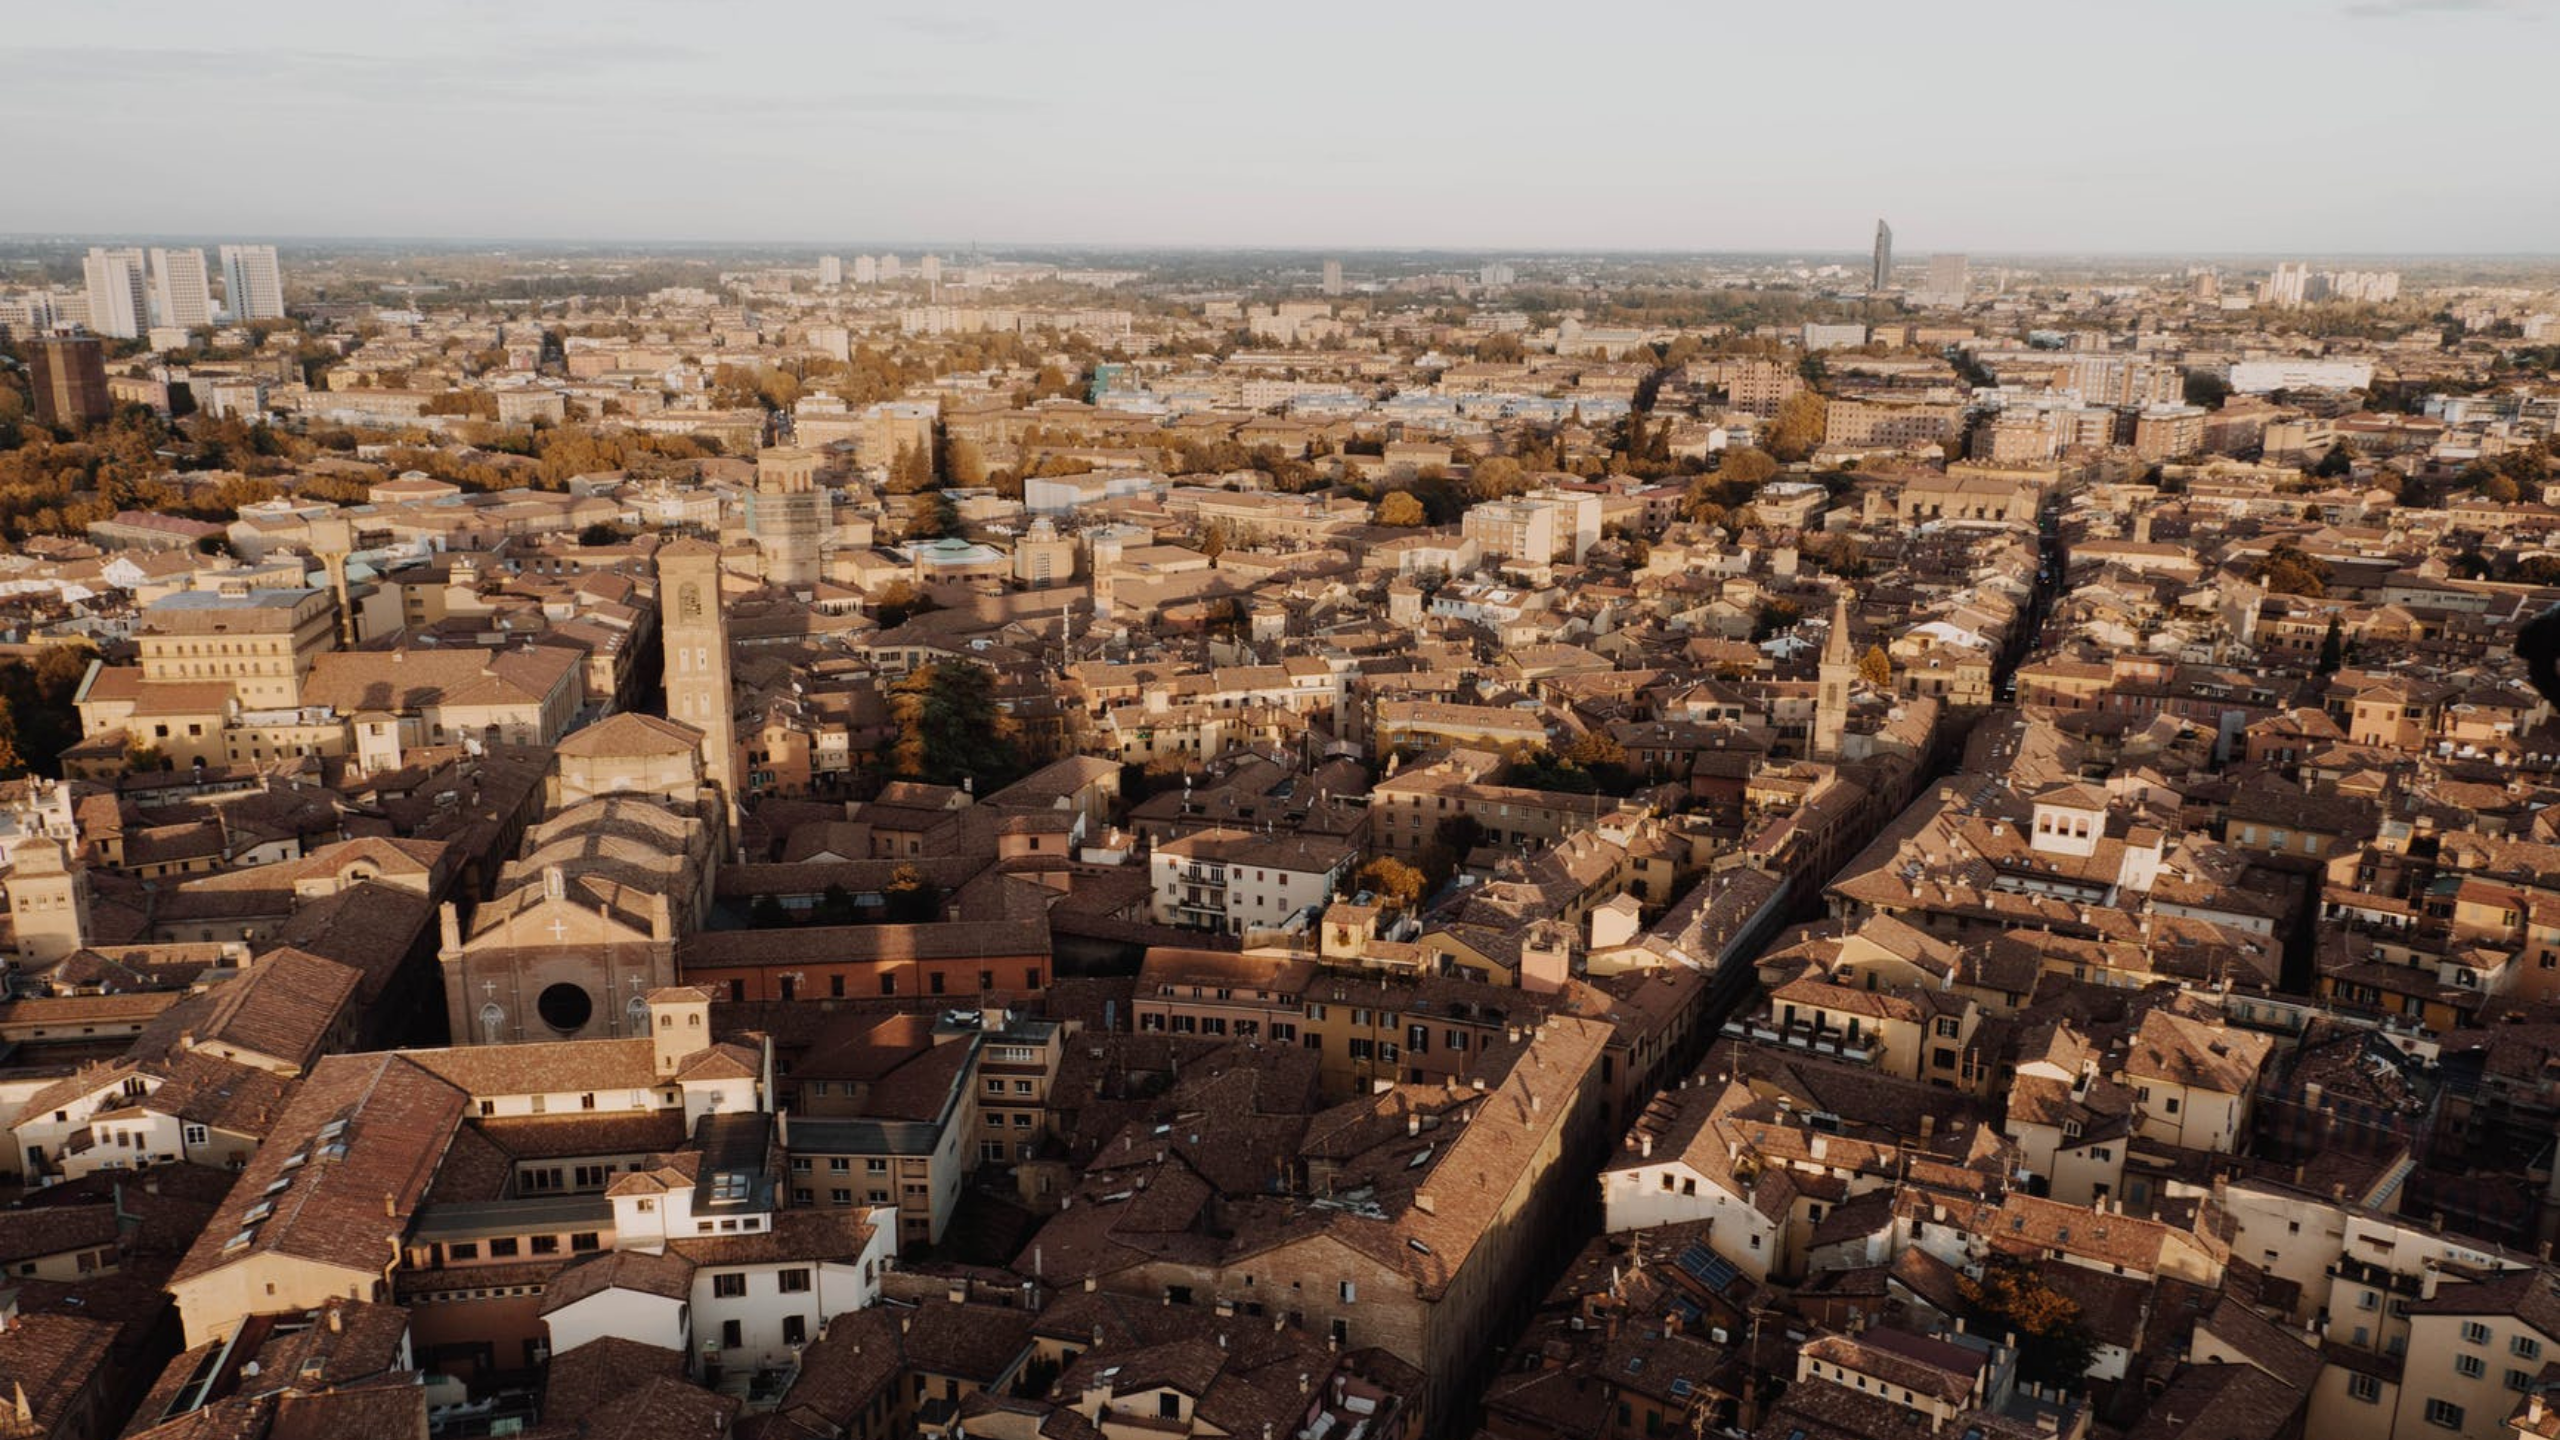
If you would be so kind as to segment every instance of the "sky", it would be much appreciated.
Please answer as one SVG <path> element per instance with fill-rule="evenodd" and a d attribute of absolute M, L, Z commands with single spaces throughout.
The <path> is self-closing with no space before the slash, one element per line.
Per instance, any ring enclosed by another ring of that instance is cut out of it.
<path fill-rule="evenodd" d="M 1799 0 L 1525 3 L 1514 0 L 1115 0 L 1111 3 L 480 0 L 182 5 L 150 0 L 0 5 L 0 132 L 17 138 L 18 169 L 0 196 L 0 234 L 680 240 L 947 247 L 1060 245 L 1533 250 L 1860 251 L 1887 217 L 1901 253 L 2546 253 L 2560 251 L 2550 60 L 2560 52 L 2560 0 Z"/>

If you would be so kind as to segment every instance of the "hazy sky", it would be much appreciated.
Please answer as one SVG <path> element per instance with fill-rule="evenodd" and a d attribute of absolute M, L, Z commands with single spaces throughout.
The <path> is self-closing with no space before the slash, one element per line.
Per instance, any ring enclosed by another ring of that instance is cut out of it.
<path fill-rule="evenodd" d="M 2560 252 L 2551 62 L 2560 52 L 2560 0 L 1828 0 L 1689 0 L 1664 4 L 1285 0 L 985 4 L 492 0 L 6 3 L 0 6 L 0 132 L 17 137 L 20 166 L 0 203 L 0 232 L 750 240 L 956 245 L 1055 242 L 1503 248 L 1856 249 L 1889 216 L 1902 251 Z"/>

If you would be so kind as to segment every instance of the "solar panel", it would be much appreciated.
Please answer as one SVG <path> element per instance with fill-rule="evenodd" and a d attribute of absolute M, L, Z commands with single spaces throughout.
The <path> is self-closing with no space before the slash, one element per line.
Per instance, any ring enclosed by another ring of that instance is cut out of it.
<path fill-rule="evenodd" d="M 1694 1276 L 1702 1276 L 1717 1258 L 1711 1250 L 1700 1244 L 1692 1243 L 1683 1249 L 1675 1259 L 1680 1268 Z"/>

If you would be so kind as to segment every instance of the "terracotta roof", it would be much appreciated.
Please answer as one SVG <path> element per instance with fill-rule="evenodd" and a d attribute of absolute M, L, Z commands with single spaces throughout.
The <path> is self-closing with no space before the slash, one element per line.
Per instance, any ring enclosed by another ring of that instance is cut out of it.
<path fill-rule="evenodd" d="M 270 1251 L 377 1275 L 395 1252 L 465 1111 L 468 1097 L 460 1090 L 397 1054 L 325 1057 L 309 1074 L 215 1217 L 175 1272 L 173 1285 Z M 247 1217 L 258 1205 L 269 1208 L 254 1222 Z M 343 1123 L 344 1128 L 324 1138 L 324 1128 Z"/>
<path fill-rule="evenodd" d="M 618 1250 L 567 1267 L 546 1285 L 540 1313 L 546 1315 L 609 1290 L 625 1290 L 682 1301 L 689 1297 L 696 1267 L 692 1260 L 681 1254 L 655 1254 L 638 1250 Z"/>

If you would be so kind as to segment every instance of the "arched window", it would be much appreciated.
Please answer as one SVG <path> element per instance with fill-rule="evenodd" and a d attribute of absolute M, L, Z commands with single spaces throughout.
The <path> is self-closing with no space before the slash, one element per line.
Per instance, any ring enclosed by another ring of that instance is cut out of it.
<path fill-rule="evenodd" d="M 504 1009 L 493 1001 L 483 1006 L 479 1016 L 484 1034 L 484 1040 L 493 1041 L 500 1039 L 505 1017 Z"/>
<path fill-rule="evenodd" d="M 634 994 L 626 1006 L 626 1012 L 629 1029 L 634 1034 L 645 1034 L 649 1032 L 649 1008 L 644 996 Z"/>

